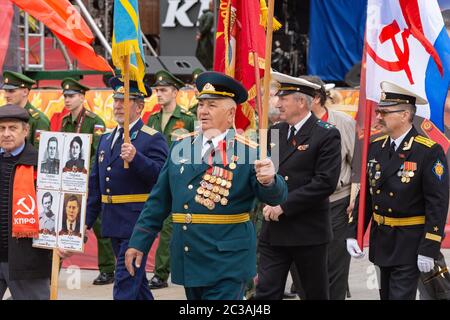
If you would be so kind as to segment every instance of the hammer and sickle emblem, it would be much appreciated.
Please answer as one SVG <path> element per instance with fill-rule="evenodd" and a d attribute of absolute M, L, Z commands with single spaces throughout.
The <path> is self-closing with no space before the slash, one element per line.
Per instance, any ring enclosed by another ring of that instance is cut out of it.
<path fill-rule="evenodd" d="M 26 215 L 33 215 L 35 208 L 36 205 L 34 200 L 29 194 L 28 196 L 31 202 L 31 208 L 29 207 L 25 201 L 26 201 L 26 197 L 24 197 L 20 198 L 17 202 L 17 205 L 21 206 L 23 208 L 27 210 L 25 211 L 19 209 L 13 214 L 15 215 L 19 214 Z"/>
<path fill-rule="evenodd" d="M 409 64 L 410 51 L 409 47 L 408 38 L 411 33 L 409 29 L 404 29 L 402 33 L 396 20 L 394 20 L 391 24 L 387 25 L 382 29 L 380 34 L 379 39 L 382 44 L 391 39 L 395 54 L 399 60 L 395 61 L 389 61 L 382 58 L 378 56 L 371 46 L 367 43 L 367 52 L 372 59 L 380 66 L 384 69 L 393 72 L 404 71 L 411 85 L 415 83 L 414 82 Z M 401 32 L 403 43 L 403 52 L 401 49 L 396 39 L 396 35 Z"/>

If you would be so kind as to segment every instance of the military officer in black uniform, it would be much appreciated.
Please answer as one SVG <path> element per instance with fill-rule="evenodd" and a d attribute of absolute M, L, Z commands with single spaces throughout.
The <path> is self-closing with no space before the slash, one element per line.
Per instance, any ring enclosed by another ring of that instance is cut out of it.
<path fill-rule="evenodd" d="M 419 135 L 412 124 L 417 105 L 427 104 L 426 100 L 392 83 L 384 81 L 381 85 L 381 100 L 375 112 L 377 121 L 385 135 L 374 140 L 369 147 L 367 169 L 367 195 L 364 225 L 365 230 L 371 220 L 369 260 L 380 268 L 380 296 L 382 300 L 415 299 L 420 272 L 428 272 L 434 267 L 434 260 L 438 257 L 447 216 L 449 196 L 448 166 L 442 147 L 433 141 Z M 356 242 L 357 211 L 360 197 L 356 198 L 355 208 L 349 221 L 349 232 L 347 240 L 347 249 L 352 256 L 358 258 L 364 255 Z"/>
<path fill-rule="evenodd" d="M 304 79 L 291 77 L 280 73 L 273 73 L 272 78 L 280 83 L 278 105 L 281 122 L 271 127 L 269 138 L 279 133 L 279 139 L 271 139 L 272 158 L 279 154 L 279 174 L 283 176 L 287 183 L 289 192 L 287 200 L 278 206 L 266 206 L 263 210 L 264 219 L 258 245 L 260 257 L 258 268 L 258 282 L 255 299 L 282 299 L 287 275 L 291 264 L 295 263 L 307 299 L 329 299 L 329 288 L 327 262 L 327 248 L 332 236 L 329 197 L 335 190 L 340 172 L 341 162 L 340 150 L 341 146 L 339 131 L 332 125 L 317 118 L 311 111 L 312 100 L 320 86 Z"/>

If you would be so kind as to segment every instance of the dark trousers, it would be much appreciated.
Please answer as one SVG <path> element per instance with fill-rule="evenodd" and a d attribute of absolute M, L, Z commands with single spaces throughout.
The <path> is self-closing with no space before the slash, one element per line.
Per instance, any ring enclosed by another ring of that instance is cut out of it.
<path fill-rule="evenodd" d="M 350 200 L 350 196 L 330 203 L 331 211 L 331 218 L 333 234 L 333 239 L 330 243 L 328 249 L 328 266 L 330 295 L 330 299 L 335 300 L 345 300 L 347 291 L 350 263 L 351 257 L 346 248 L 346 235 L 348 224 L 348 216 L 346 210 L 349 205 Z"/>
<path fill-rule="evenodd" d="M 346 247 L 346 234 L 348 223 L 348 218 L 346 210 L 350 201 L 350 196 L 330 203 L 330 212 L 333 234 L 333 239 L 328 246 L 328 262 L 329 290 L 330 300 L 345 300 L 347 291 L 349 270 L 351 257 L 348 253 Z M 300 299 L 304 299 L 305 295 L 299 276 L 294 265 L 292 265 L 290 270 L 295 289 L 294 291 L 299 295 Z"/>
<path fill-rule="evenodd" d="M 148 286 L 148 280 L 146 276 L 145 268 L 147 259 L 147 255 L 144 255 L 140 268 L 135 269 L 135 276 L 133 277 L 130 275 L 125 266 L 125 253 L 128 248 L 129 239 L 111 238 L 111 242 L 116 258 L 116 271 L 113 292 L 113 296 L 114 300 L 153 300 L 153 296 Z"/>
<path fill-rule="evenodd" d="M 113 273 L 115 270 L 115 258 L 110 239 L 108 238 L 103 238 L 101 234 L 101 217 L 99 216 L 94 224 L 93 229 L 95 235 L 97 239 L 98 259 L 98 266 L 100 272 L 109 273 Z"/>
<path fill-rule="evenodd" d="M 259 249 L 260 257 L 258 268 L 258 281 L 255 299 L 266 300 L 282 300 L 287 276 L 291 264 L 295 263 L 302 286 L 305 293 L 305 299 L 312 300 L 325 300 L 329 299 L 329 292 L 327 262 L 327 244 L 311 246 L 272 246 L 265 242 L 260 240 L 258 248 Z"/>
<path fill-rule="evenodd" d="M 420 272 L 418 269 L 416 263 L 411 265 L 405 265 L 386 267 L 380 267 L 380 296 L 381 300 L 415 300 Z"/>
<path fill-rule="evenodd" d="M 201 287 L 185 287 L 185 291 L 187 300 L 243 300 L 243 298 L 246 286 L 246 282 L 238 282 L 234 280 L 229 279 L 225 279 L 218 282 L 211 286 Z"/>
<path fill-rule="evenodd" d="M 164 222 L 160 234 L 159 242 L 158 247 L 155 254 L 155 268 L 154 275 L 163 281 L 167 281 L 170 273 L 170 243 L 172 235 L 172 228 L 173 230 L 172 221 L 172 217 L 168 217 Z"/>
<path fill-rule="evenodd" d="M 2 300 L 5 292 L 8 287 L 13 300 L 50 300 L 50 279 L 46 278 L 37 279 L 19 280 L 9 280 L 9 266 L 8 262 L 0 262 L 0 300 Z"/>

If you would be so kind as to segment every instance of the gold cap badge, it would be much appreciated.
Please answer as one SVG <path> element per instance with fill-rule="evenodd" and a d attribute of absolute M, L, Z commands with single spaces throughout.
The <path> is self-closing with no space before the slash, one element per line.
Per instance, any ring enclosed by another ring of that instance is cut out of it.
<path fill-rule="evenodd" d="M 206 83 L 204 87 L 203 88 L 204 91 L 216 91 L 215 87 L 210 83 Z"/>

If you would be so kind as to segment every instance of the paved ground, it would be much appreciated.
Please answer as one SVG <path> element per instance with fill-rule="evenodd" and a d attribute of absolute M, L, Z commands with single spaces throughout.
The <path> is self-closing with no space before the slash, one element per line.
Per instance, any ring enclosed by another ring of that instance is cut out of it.
<path fill-rule="evenodd" d="M 93 279 L 97 276 L 97 271 L 89 270 L 80 270 L 76 268 L 70 269 L 61 269 L 59 285 L 59 299 L 64 300 L 105 300 L 112 299 L 112 285 L 98 286 L 91 285 Z M 349 283 L 351 294 L 350 300 L 379 300 L 376 271 L 372 264 L 368 261 L 367 257 L 361 260 L 352 260 L 350 271 Z M 163 300 L 185 300 L 184 288 L 170 283 L 168 288 L 161 289 L 152 291 L 156 299 Z M 447 262 L 450 263 L 450 249 L 444 249 L 443 252 Z M 289 278 L 287 286 L 290 286 L 291 281 Z M 150 272 L 147 277 L 150 279 L 152 275 Z M 10 295 L 6 293 L 4 299 Z"/>

